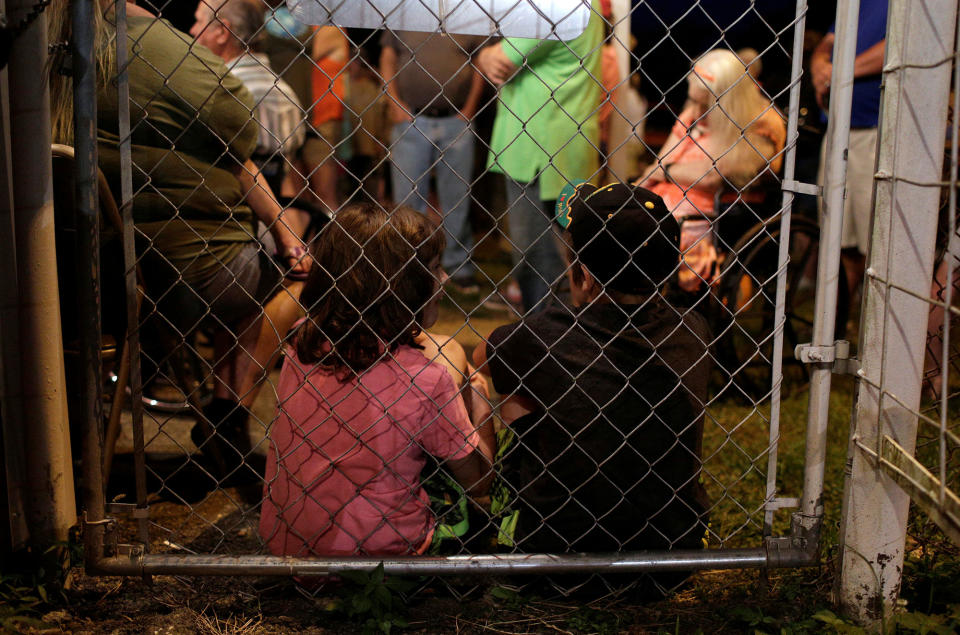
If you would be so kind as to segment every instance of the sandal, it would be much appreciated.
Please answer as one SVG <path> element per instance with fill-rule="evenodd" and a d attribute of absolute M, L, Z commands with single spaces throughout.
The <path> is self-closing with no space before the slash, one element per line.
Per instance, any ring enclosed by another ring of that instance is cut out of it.
<path fill-rule="evenodd" d="M 283 271 L 285 278 L 294 281 L 302 281 L 307 279 L 309 275 L 309 271 L 305 271 L 295 270 L 294 268 L 307 254 L 306 250 L 302 247 L 298 246 L 293 246 L 285 249 L 282 253 L 278 252 L 273 257 Z"/>

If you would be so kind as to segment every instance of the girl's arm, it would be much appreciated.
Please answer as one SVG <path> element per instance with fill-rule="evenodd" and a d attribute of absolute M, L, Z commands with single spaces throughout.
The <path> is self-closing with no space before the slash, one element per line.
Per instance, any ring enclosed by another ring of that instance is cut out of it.
<path fill-rule="evenodd" d="M 446 460 L 446 464 L 456 480 L 470 497 L 475 498 L 483 497 L 488 493 L 495 474 L 491 461 L 485 457 L 481 451 L 478 449 L 463 459 Z"/>
<path fill-rule="evenodd" d="M 339 27 L 333 26 L 322 26 L 317 28 L 312 39 L 311 54 L 313 60 L 318 61 L 325 58 L 329 58 L 334 61 L 346 63 L 349 53 L 349 46 L 346 37 Z"/>

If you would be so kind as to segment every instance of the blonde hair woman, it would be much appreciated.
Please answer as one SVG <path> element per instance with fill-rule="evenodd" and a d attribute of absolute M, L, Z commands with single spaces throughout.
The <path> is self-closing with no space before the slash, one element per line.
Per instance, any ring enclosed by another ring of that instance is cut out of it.
<path fill-rule="evenodd" d="M 726 49 L 714 49 L 697 60 L 688 76 L 688 98 L 656 160 L 637 183 L 659 194 L 682 226 L 681 249 L 684 255 L 684 264 L 679 273 L 680 287 L 695 292 L 702 283 L 711 284 L 716 272 L 717 255 L 710 232 L 716 194 L 726 183 L 741 190 L 767 169 L 775 173 L 780 168 L 786 132 L 783 117 L 760 89 L 755 77 L 759 63 L 754 52 L 748 49 L 738 54 Z"/>

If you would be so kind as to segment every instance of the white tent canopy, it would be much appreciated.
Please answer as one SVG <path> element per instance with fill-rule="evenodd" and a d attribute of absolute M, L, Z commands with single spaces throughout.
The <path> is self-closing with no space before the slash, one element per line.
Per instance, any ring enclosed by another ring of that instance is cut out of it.
<path fill-rule="evenodd" d="M 583 32 L 591 16 L 590 0 L 286 0 L 289 10 L 303 23 L 315 25 L 331 24 L 342 27 L 353 27 L 430 32 L 441 31 L 452 34 L 491 35 L 540 39 L 572 40 Z"/>

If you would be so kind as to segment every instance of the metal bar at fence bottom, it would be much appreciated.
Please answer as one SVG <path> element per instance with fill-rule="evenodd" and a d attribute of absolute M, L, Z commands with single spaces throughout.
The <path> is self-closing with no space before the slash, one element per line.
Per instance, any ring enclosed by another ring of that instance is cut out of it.
<path fill-rule="evenodd" d="M 509 554 L 435 557 L 431 556 L 345 558 L 320 558 L 312 559 L 263 555 L 229 556 L 162 554 L 145 554 L 138 548 L 129 554 L 104 559 L 94 564 L 93 573 L 104 575 L 148 575 L 153 574 L 212 575 L 264 575 L 287 576 L 331 575 L 346 571 L 369 570 L 382 564 L 386 573 L 396 575 L 463 575 L 489 573 L 526 575 L 586 572 L 614 573 L 716 569 L 765 568 L 808 566 L 815 563 L 806 550 L 769 548 L 714 550 L 679 550 L 670 552 L 553 555 L 541 554 Z"/>
<path fill-rule="evenodd" d="M 763 533 L 765 537 L 771 535 L 776 508 L 768 506 L 776 494 L 778 448 L 780 432 L 780 413 L 782 390 L 783 338 L 784 334 L 787 272 L 789 261 L 789 244 L 792 209 L 794 194 L 790 191 L 783 191 L 777 280 L 774 321 L 774 333 L 771 386 L 771 408 L 765 500 L 768 504 L 764 514 Z M 786 153 L 784 163 L 784 181 L 793 181 L 795 177 L 795 162 L 798 133 L 800 86 L 802 71 L 805 18 L 807 7 L 807 0 L 797 0 L 795 23 L 788 116 Z"/>
<path fill-rule="evenodd" d="M 859 0 L 840 0 L 837 7 L 827 140 L 826 164 L 818 264 L 812 346 L 826 346 L 833 345 L 837 305 L 838 278 L 840 274 L 841 233 L 846 175 L 846 155 L 849 139 L 859 7 Z M 819 533 L 823 512 L 822 496 L 824 484 L 832 363 L 813 363 L 810 369 L 810 392 L 808 409 L 803 496 L 801 502 L 801 530 L 812 535 Z"/>

